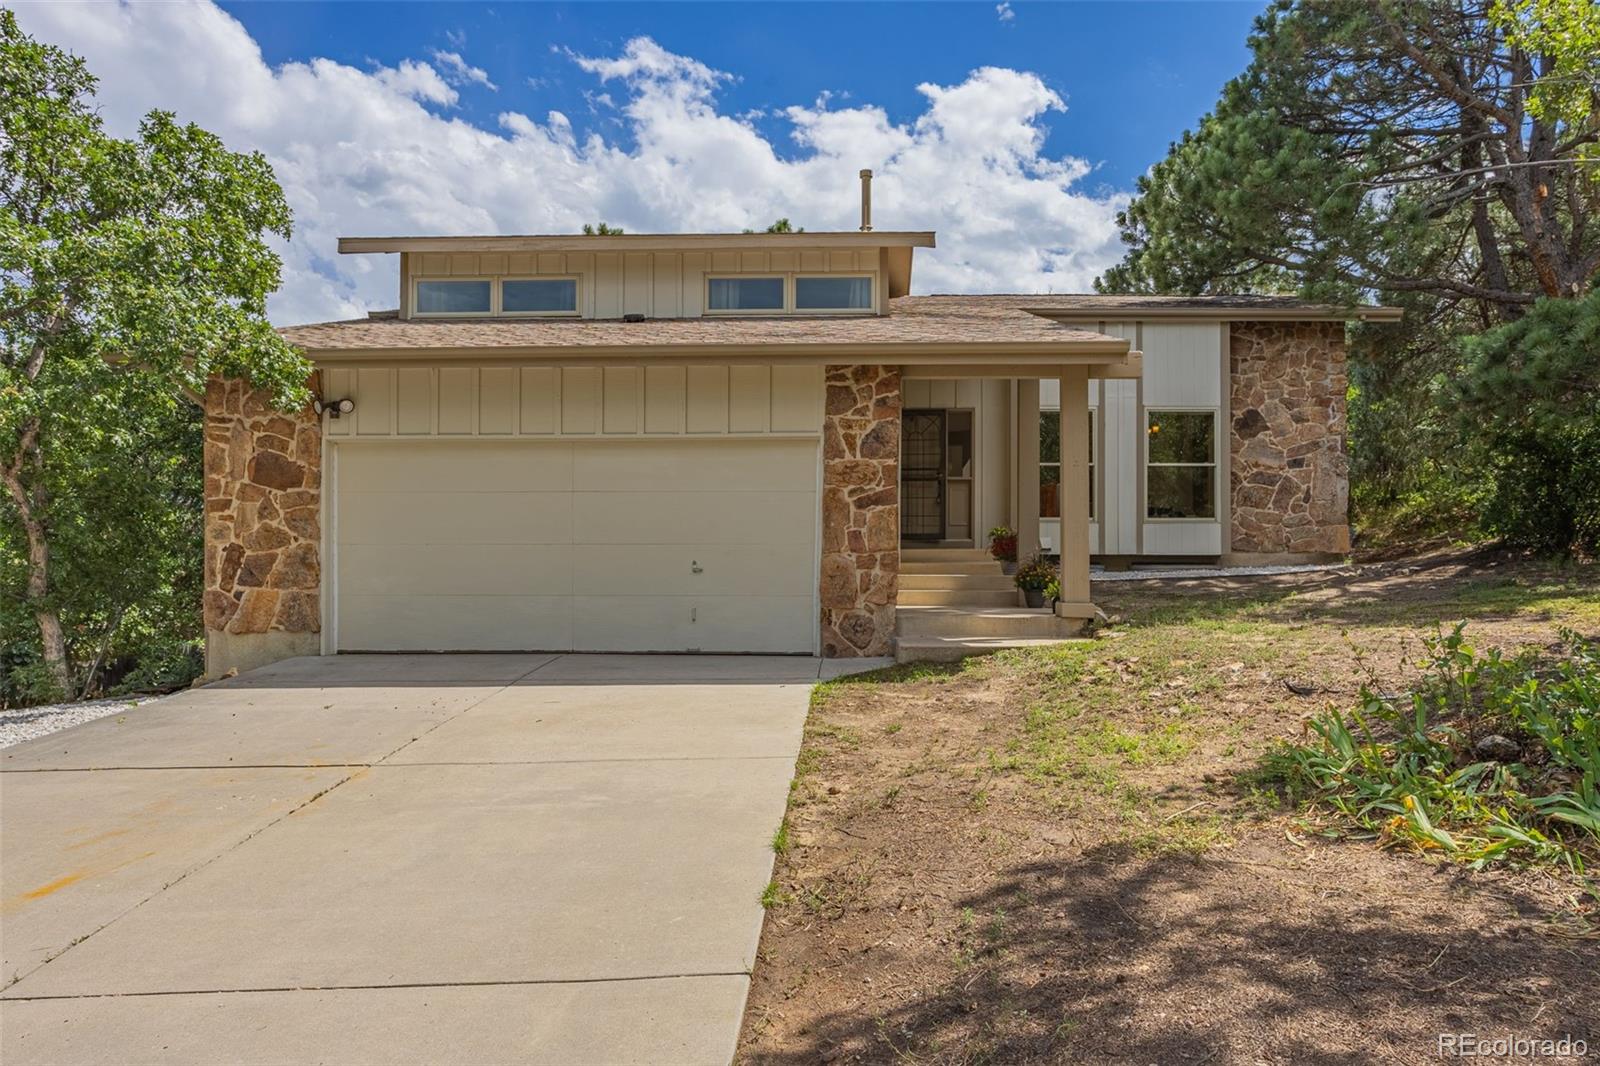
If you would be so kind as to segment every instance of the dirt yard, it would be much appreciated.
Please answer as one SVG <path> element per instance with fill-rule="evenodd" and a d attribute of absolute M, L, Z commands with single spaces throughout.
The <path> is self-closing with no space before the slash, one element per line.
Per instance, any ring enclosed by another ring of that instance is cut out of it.
<path fill-rule="evenodd" d="M 1445 554 L 1342 572 L 1214 581 L 1101 583 L 1096 596 L 1121 621 L 1093 643 L 970 661 L 962 667 L 903 668 L 819 687 L 807 729 L 788 819 L 773 842 L 779 857 L 740 1047 L 741 1063 L 1437 1063 L 1439 1033 L 1583 1039 L 1600 1056 L 1600 918 L 1594 881 L 1551 871 L 1497 869 L 1478 873 L 1364 840 L 1332 839 L 1259 782 L 1258 759 L 1275 739 L 1298 736 L 1312 713 L 1351 703 L 1364 677 L 1403 689 L 1434 624 L 1466 619 L 1478 645 L 1550 645 L 1562 624 L 1600 636 L 1600 567 L 1534 564 L 1498 556 Z"/>

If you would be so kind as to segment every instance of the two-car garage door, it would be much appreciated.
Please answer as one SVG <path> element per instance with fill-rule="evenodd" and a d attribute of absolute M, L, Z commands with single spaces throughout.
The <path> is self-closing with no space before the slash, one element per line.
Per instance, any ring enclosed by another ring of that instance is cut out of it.
<path fill-rule="evenodd" d="M 813 652 L 816 640 L 817 440 L 770 437 L 732 440 L 392 440 L 342 442 L 333 450 L 333 634 L 341 651 L 531 650 Z"/>

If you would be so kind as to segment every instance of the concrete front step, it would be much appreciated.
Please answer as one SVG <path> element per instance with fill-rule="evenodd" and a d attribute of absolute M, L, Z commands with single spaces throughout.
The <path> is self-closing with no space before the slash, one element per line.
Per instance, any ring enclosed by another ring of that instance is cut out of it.
<path fill-rule="evenodd" d="M 1020 603 L 1018 591 L 1014 589 L 975 589 L 905 588 L 902 584 L 897 597 L 898 607 L 915 606 L 947 606 L 999 607 L 1016 606 Z"/>
<path fill-rule="evenodd" d="M 1018 606 L 901 605 L 897 606 L 897 634 L 902 640 L 928 637 L 955 638 L 1056 639 L 1079 636 L 1082 626 L 1081 620 L 1058 618 L 1049 608 L 1032 609 Z"/>
<path fill-rule="evenodd" d="M 996 575 L 1005 576 L 999 563 L 992 560 L 984 561 L 956 561 L 908 562 L 902 559 L 899 568 L 901 574 L 954 574 L 974 576 L 981 575 L 991 576 Z"/>
<path fill-rule="evenodd" d="M 951 548 L 903 548 L 899 552 L 902 563 L 913 562 L 975 562 L 994 561 L 989 552 L 981 549 Z"/>
<path fill-rule="evenodd" d="M 897 638 L 894 657 L 898 663 L 922 662 L 953 662 L 970 656 L 990 654 L 1012 648 L 1053 646 L 1074 643 L 1072 639 L 1056 638 L 946 637 L 924 636 Z"/>
<path fill-rule="evenodd" d="M 1014 590 L 1015 586 L 1012 578 L 997 571 L 993 573 L 900 573 L 898 580 L 900 589 L 938 589 L 961 590 L 977 589 L 994 590 Z"/>

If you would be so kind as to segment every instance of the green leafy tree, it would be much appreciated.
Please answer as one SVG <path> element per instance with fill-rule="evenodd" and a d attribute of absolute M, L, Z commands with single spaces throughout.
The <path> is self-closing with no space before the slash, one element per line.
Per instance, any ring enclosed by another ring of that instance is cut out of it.
<path fill-rule="evenodd" d="M 593 236 L 623 235 L 626 231 L 621 227 L 614 227 L 603 221 L 597 224 L 584 223 L 582 227 L 582 235 Z"/>
<path fill-rule="evenodd" d="M 290 236 L 290 212 L 263 156 L 228 152 L 214 135 L 157 110 L 146 116 L 133 140 L 108 136 L 93 106 L 95 80 L 80 59 L 21 33 L 11 12 L 0 10 L 0 477 L 0 579 L 5 582 L 6 655 L 17 665 L 15 621 L 25 614 L 37 629 L 37 654 L 51 688 L 71 696 L 83 688 L 131 616 L 148 628 L 173 620 L 169 607 L 150 607 L 175 581 L 197 592 L 200 420 L 190 401 L 212 375 L 246 376 L 287 408 L 305 402 L 309 364 L 276 334 L 265 317 L 265 296 L 278 286 L 280 265 L 266 238 Z"/>

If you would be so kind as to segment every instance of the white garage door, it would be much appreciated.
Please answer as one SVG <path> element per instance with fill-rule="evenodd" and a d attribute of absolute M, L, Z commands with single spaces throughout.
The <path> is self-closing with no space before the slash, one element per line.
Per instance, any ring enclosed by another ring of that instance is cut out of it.
<path fill-rule="evenodd" d="M 681 441 L 396 441 L 340 443 L 335 449 L 334 626 L 338 651 L 517 650 L 813 652 L 815 645 L 817 443 L 814 438 Z"/>

